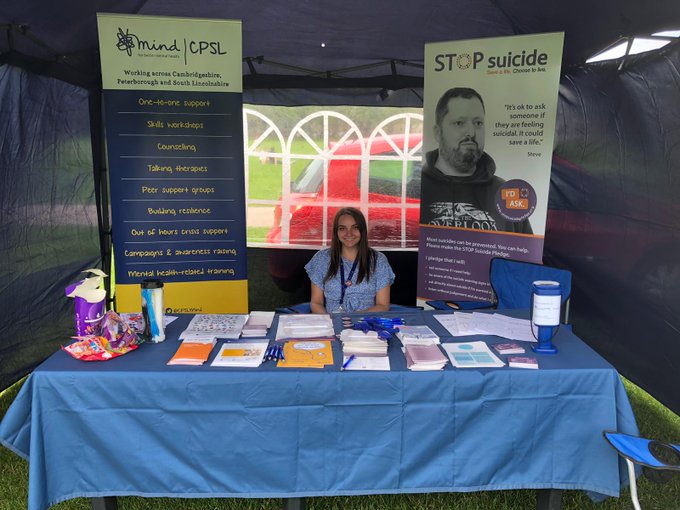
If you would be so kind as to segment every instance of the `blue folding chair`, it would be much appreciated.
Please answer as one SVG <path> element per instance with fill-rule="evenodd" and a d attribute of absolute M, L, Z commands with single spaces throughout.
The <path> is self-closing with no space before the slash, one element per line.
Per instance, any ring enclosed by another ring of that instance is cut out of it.
<path fill-rule="evenodd" d="M 490 282 L 495 295 L 495 302 L 481 301 L 447 301 L 435 300 L 425 302 L 437 310 L 455 309 L 464 310 L 485 308 L 508 309 L 530 309 L 534 281 L 547 280 L 559 282 L 562 290 L 563 322 L 568 322 L 568 304 L 571 291 L 571 271 L 551 267 L 539 264 L 497 257 L 490 260 Z"/>
<path fill-rule="evenodd" d="M 603 436 L 607 441 L 625 460 L 627 464 L 631 491 L 631 497 L 635 510 L 641 510 L 637 492 L 635 465 L 641 465 L 646 476 L 654 481 L 667 481 L 674 473 L 680 471 L 680 445 L 657 441 L 610 431 L 603 431 Z M 669 476 L 662 476 L 653 473 L 663 473 Z"/>

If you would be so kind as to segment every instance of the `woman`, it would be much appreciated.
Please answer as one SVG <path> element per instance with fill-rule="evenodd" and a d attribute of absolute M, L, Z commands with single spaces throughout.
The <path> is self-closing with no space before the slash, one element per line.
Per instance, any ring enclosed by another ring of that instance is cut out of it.
<path fill-rule="evenodd" d="M 385 255 L 368 247 L 367 225 L 363 214 L 357 208 L 347 207 L 339 210 L 334 217 L 331 247 L 317 252 L 305 267 L 311 281 L 311 313 L 322 313 L 348 311 L 388 311 L 390 304 L 390 289 L 395 277 Z"/>

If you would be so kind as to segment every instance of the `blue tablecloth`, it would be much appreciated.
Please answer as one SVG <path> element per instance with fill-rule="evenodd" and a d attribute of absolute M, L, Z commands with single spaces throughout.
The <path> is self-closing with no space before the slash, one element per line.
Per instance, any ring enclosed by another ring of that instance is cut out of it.
<path fill-rule="evenodd" d="M 555 341 L 560 354 L 539 356 L 540 369 L 447 369 L 437 372 L 408 372 L 397 340 L 390 341 L 391 372 L 340 371 L 341 345 L 334 345 L 335 366 L 324 369 L 277 369 L 272 362 L 255 369 L 166 366 L 179 344 L 176 339 L 191 318 L 185 315 L 168 327 L 168 340 L 159 344 L 144 344 L 136 351 L 107 362 L 80 362 L 59 351 L 40 365 L 28 378 L 0 425 L 1 443 L 29 461 L 29 510 L 41 510 L 67 498 L 124 495 L 191 497 L 286 497 L 521 489 L 579 489 L 616 497 L 625 474 L 615 453 L 602 438 L 604 428 L 637 435 L 637 425 L 617 371 L 567 329 L 561 327 Z M 425 323 L 444 338 L 447 333 L 429 312 L 401 313 L 409 324 Z M 481 337 L 491 343 L 504 341 L 497 337 Z"/>

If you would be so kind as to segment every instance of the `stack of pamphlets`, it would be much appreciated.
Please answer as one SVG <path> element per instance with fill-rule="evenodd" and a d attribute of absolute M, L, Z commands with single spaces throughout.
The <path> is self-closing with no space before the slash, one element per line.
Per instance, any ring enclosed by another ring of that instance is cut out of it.
<path fill-rule="evenodd" d="M 326 314 L 284 314 L 279 316 L 278 326 L 276 336 L 276 340 L 285 339 L 310 338 L 335 337 L 335 333 L 330 315 Z"/>
<path fill-rule="evenodd" d="M 476 342 L 452 343 L 444 343 L 442 346 L 451 360 L 453 366 L 462 368 L 499 367 L 503 367 L 504 363 L 495 355 L 494 355 L 485 342 L 478 341 Z"/>
<path fill-rule="evenodd" d="M 167 365 L 202 365 L 208 358 L 215 344 L 215 338 L 211 337 L 203 340 L 183 340 L 179 348 L 173 357 L 168 361 Z"/>
<path fill-rule="evenodd" d="M 263 337 L 267 335 L 267 331 L 271 326 L 274 316 L 274 312 L 256 311 L 251 311 L 247 320 L 242 329 L 241 336 L 242 338 L 251 337 Z"/>
<path fill-rule="evenodd" d="M 389 371 L 390 367 L 389 358 L 387 354 L 388 342 L 380 337 L 377 331 L 369 331 L 365 332 L 360 330 L 344 329 L 341 333 L 340 337 L 343 347 L 343 361 L 342 370 L 374 370 Z"/>
<path fill-rule="evenodd" d="M 199 336 L 211 336 L 219 338 L 232 339 L 238 339 L 240 335 L 248 315 L 224 314 L 197 314 L 192 319 L 185 331 L 181 333 L 179 339 L 182 340 Z"/>
<path fill-rule="evenodd" d="M 507 343 L 501 343 L 492 345 L 495 351 L 502 355 L 515 354 L 521 354 L 526 352 L 524 348 L 519 344 L 515 342 L 509 342 Z"/>
<path fill-rule="evenodd" d="M 410 344 L 405 344 L 404 351 L 407 363 L 408 370 L 418 371 L 441 370 L 447 364 L 447 358 L 442 353 L 438 345 L 433 343 L 424 345 Z"/>
<path fill-rule="evenodd" d="M 526 357 L 512 356 L 508 358 L 508 366 L 516 368 L 537 369 L 539 368 L 538 361 L 535 357 Z"/>
<path fill-rule="evenodd" d="M 222 345 L 211 366 L 228 367 L 257 367 L 262 363 L 265 352 L 269 344 L 266 342 L 227 342 Z"/>
<path fill-rule="evenodd" d="M 426 325 L 398 325 L 399 332 L 395 334 L 401 341 L 403 345 L 414 344 L 424 345 L 434 343 L 440 343 L 439 337 Z"/>
<path fill-rule="evenodd" d="M 353 354 L 356 356 L 387 356 L 388 342 L 380 338 L 376 331 L 372 331 L 364 332 L 359 330 L 345 329 L 341 332 L 340 339 L 343 346 L 343 355 L 348 356 Z"/>

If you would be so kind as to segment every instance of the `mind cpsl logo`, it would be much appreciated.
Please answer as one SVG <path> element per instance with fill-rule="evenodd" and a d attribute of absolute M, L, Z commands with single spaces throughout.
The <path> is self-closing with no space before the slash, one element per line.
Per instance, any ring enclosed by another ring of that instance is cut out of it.
<path fill-rule="evenodd" d="M 173 40 L 171 44 L 163 43 L 157 43 L 154 39 L 150 42 L 140 38 L 136 35 L 129 32 L 129 29 L 122 30 L 119 26 L 117 34 L 117 41 L 116 48 L 121 51 L 125 51 L 131 58 L 133 49 L 161 52 L 181 52 L 177 45 L 177 41 Z"/>

